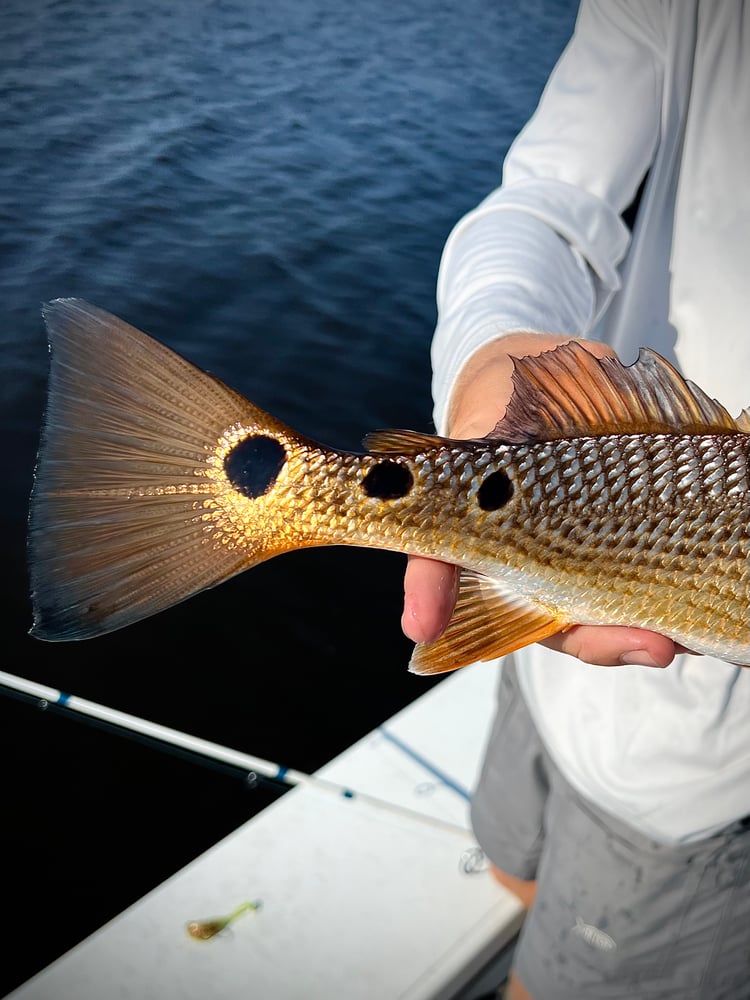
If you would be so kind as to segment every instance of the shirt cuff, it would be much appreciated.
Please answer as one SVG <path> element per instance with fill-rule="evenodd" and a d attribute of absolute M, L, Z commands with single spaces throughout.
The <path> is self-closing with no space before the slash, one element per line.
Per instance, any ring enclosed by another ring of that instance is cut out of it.
<path fill-rule="evenodd" d="M 517 330 L 581 336 L 591 329 L 598 313 L 597 278 L 582 254 L 545 223 L 528 213 L 505 207 L 474 211 L 457 226 L 446 244 L 438 280 L 438 321 L 432 346 L 434 419 L 437 430 L 444 433 L 450 395 L 459 372 L 474 353 L 490 341 Z"/>

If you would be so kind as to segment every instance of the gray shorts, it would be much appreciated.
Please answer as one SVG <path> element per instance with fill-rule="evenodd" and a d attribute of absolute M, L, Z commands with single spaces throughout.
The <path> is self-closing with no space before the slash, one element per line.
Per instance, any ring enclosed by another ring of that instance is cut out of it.
<path fill-rule="evenodd" d="M 479 843 L 492 863 L 516 877 L 538 880 L 536 900 L 522 928 L 514 958 L 517 974 L 535 1000 L 668 1000 L 750 1000 L 750 820 L 739 821 L 717 835 L 693 844 L 668 846 L 652 841 L 624 823 L 600 811 L 572 789 L 556 769 L 542 745 L 518 687 L 511 658 L 505 658 L 500 686 L 498 711 L 472 807 L 472 820 Z"/>

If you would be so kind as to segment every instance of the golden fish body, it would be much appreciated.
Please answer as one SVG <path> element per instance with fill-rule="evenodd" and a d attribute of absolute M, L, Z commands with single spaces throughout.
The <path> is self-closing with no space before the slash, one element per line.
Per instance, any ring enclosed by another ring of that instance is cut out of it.
<path fill-rule="evenodd" d="M 128 625 L 266 559 L 297 548 L 336 544 L 377 547 L 441 559 L 462 566 L 460 594 L 452 621 L 441 640 L 416 647 L 411 669 L 432 673 L 511 651 L 576 623 L 630 625 L 657 630 L 689 648 L 740 663 L 750 663 L 750 419 L 746 410 L 737 420 L 650 351 L 628 369 L 614 359 L 598 360 L 576 344 L 516 364 L 514 395 L 503 420 L 487 440 L 457 441 L 406 431 L 381 431 L 367 436 L 367 455 L 327 449 L 297 434 L 238 394 L 137 330 L 79 300 L 59 300 L 46 308 L 52 354 L 49 403 L 32 503 L 30 545 L 35 614 L 33 634 L 50 639 L 84 638 Z"/>

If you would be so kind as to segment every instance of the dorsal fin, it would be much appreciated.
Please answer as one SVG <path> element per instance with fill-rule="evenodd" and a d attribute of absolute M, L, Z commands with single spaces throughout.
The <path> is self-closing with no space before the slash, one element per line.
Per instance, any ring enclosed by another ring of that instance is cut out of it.
<path fill-rule="evenodd" d="M 683 378 L 672 365 L 654 351 L 643 347 L 633 365 L 625 366 L 615 357 L 597 358 L 577 342 L 570 342 L 538 356 L 514 359 L 513 393 L 504 416 L 489 436 L 515 443 L 616 433 L 733 433 L 745 428 L 732 418 L 725 408 L 693 383 Z"/>
<path fill-rule="evenodd" d="M 363 443 L 368 452 L 377 453 L 417 454 L 425 450 L 443 446 L 447 443 L 447 439 L 434 435 L 425 434 L 415 431 L 396 429 L 371 431 L 364 438 Z"/>

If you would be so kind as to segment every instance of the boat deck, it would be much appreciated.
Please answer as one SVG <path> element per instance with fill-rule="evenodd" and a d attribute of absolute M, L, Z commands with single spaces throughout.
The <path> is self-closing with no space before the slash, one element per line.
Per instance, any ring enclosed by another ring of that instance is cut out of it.
<path fill-rule="evenodd" d="M 318 781 L 297 786 L 10 995 L 18 1000 L 89 1000 L 137 998 L 141 1000 L 239 1000 L 251 996 L 266 1000 L 451 1000 L 478 996 L 477 978 L 515 937 L 523 915 L 519 901 L 496 884 L 483 866 L 473 871 L 475 841 L 469 831 L 467 790 L 474 785 L 492 712 L 498 667 L 493 664 L 478 664 L 454 673 L 316 773 Z M 260 901 L 260 909 L 245 913 L 210 940 L 194 940 L 186 930 L 187 923 L 228 914 L 246 901 Z"/>

